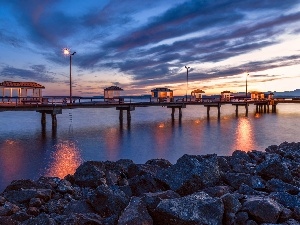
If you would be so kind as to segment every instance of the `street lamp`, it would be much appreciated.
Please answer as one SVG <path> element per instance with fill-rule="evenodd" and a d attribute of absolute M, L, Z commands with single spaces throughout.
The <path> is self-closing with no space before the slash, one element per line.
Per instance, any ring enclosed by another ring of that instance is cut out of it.
<path fill-rule="evenodd" d="M 187 71 L 187 79 L 186 92 L 186 100 L 187 102 L 187 98 L 188 84 L 188 72 L 190 68 L 190 67 L 185 66 L 185 67 Z"/>
<path fill-rule="evenodd" d="M 71 68 L 72 56 L 75 55 L 76 52 L 71 53 L 70 50 L 71 49 L 65 48 L 63 50 L 64 55 L 69 55 L 70 57 L 70 103 L 72 103 L 72 83 Z"/>
<path fill-rule="evenodd" d="M 246 99 L 247 97 L 247 78 L 249 75 L 249 73 L 247 73 L 246 76 Z"/>

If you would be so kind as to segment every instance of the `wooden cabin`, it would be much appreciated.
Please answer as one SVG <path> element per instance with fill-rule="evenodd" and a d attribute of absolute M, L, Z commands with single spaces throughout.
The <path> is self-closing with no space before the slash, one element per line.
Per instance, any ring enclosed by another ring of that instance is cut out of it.
<path fill-rule="evenodd" d="M 265 98 L 265 94 L 262 92 L 254 91 L 252 92 L 251 93 L 251 100 L 264 100 Z"/>
<path fill-rule="evenodd" d="M 198 89 L 194 90 L 191 92 L 191 101 L 202 101 L 203 94 L 206 93 L 202 90 Z"/>
<path fill-rule="evenodd" d="M 117 86 L 111 86 L 104 89 L 104 100 L 107 101 L 113 101 L 117 100 L 120 101 L 121 99 L 120 94 L 122 90 L 123 92 L 123 89 Z"/>
<path fill-rule="evenodd" d="M 0 84 L 0 91 L 2 88 L 2 99 L 5 98 L 18 97 L 17 101 L 25 103 L 26 102 L 42 102 L 42 90 L 46 88 L 45 87 L 35 82 L 21 82 L 5 81 L 1 83 Z"/>
<path fill-rule="evenodd" d="M 223 101 L 231 101 L 231 98 L 234 96 L 232 96 L 230 91 L 222 91 L 221 93 L 220 100 Z"/>
<path fill-rule="evenodd" d="M 166 88 L 156 88 L 152 90 L 151 91 L 151 101 L 157 102 L 173 102 L 174 100 L 173 94 L 173 90 Z"/>

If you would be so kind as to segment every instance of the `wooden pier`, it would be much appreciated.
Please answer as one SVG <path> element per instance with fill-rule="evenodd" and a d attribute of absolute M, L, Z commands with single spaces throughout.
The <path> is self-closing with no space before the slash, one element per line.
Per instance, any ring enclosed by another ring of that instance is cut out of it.
<path fill-rule="evenodd" d="M 57 127 L 57 120 L 56 115 L 61 114 L 64 109 L 87 108 L 114 108 L 119 111 L 119 119 L 121 124 L 123 121 L 123 112 L 126 111 L 127 121 L 129 124 L 131 120 L 131 111 L 133 111 L 139 107 L 153 107 L 157 106 L 171 108 L 171 117 L 173 121 L 175 118 L 175 112 L 177 108 L 180 121 L 182 117 L 182 109 L 183 109 L 190 105 L 197 105 L 206 107 L 207 111 L 207 119 L 210 119 L 210 108 L 217 108 L 217 116 L 220 120 L 221 112 L 221 106 L 230 104 L 235 107 L 235 113 L 237 117 L 239 114 L 239 107 L 245 107 L 245 116 L 248 116 L 249 106 L 251 104 L 255 105 L 256 109 L 256 113 L 269 113 L 271 108 L 271 113 L 276 113 L 276 106 L 280 103 L 300 103 L 300 100 L 287 100 L 283 99 L 277 100 L 278 99 L 254 101 L 223 101 L 212 99 L 204 101 L 192 102 L 194 101 L 168 102 L 129 102 L 119 101 L 111 103 L 112 102 L 106 102 L 102 99 L 96 98 L 82 98 L 78 97 L 74 103 L 67 103 L 63 101 L 58 101 L 59 97 L 54 97 L 46 102 L 45 101 L 37 102 L 30 102 L 30 101 L 20 104 L 20 100 L 17 98 L 6 100 L 3 97 L 0 103 L 0 111 L 34 111 L 41 114 L 41 124 L 46 125 L 46 114 L 50 114 L 52 119 L 52 126 Z"/>

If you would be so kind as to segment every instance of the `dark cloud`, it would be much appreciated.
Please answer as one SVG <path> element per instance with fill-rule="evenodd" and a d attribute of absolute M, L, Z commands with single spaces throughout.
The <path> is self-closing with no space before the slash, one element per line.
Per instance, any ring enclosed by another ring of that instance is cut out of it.
<path fill-rule="evenodd" d="M 29 69 L 24 69 L 16 68 L 8 66 L 5 66 L 0 73 L 2 77 L 5 77 L 5 80 L 14 79 L 20 79 L 30 81 L 50 82 L 54 82 L 55 81 L 54 76 L 55 74 L 51 72 L 47 71 L 46 66 L 44 65 L 33 65 L 29 67 L 31 68 Z"/>

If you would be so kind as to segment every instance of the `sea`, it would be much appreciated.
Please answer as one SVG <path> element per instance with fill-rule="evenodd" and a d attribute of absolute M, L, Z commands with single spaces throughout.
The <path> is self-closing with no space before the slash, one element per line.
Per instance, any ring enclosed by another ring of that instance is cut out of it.
<path fill-rule="evenodd" d="M 85 161 L 116 161 L 120 159 L 130 159 L 137 163 L 144 163 L 148 160 L 162 158 L 174 163 L 185 154 L 199 155 L 214 154 L 225 156 L 229 156 L 236 150 L 250 151 L 255 150 L 264 151 L 266 147 L 284 142 L 299 142 L 300 104 L 291 104 L 283 103 L 277 105 L 277 113 L 255 113 L 255 106 L 250 105 L 248 117 L 245 113 L 245 109 L 240 106 L 238 117 L 235 113 L 235 106 L 225 104 L 221 108 L 221 116 L 218 120 L 216 108 L 211 108 L 208 120 L 206 108 L 201 105 L 190 105 L 182 110 L 182 118 L 179 120 L 178 111 L 175 112 L 175 119 L 171 120 L 171 109 L 159 106 L 145 107 L 137 107 L 131 114 L 131 121 L 127 122 L 125 112 L 123 122 L 119 122 L 119 112 L 114 108 L 74 109 L 67 109 L 57 116 L 57 127 L 52 129 L 51 116 L 47 115 L 46 127 L 41 125 L 41 114 L 36 112 L 0 112 L 0 193 L 14 180 L 23 179 L 37 179 L 41 176 L 53 176 L 62 178 L 68 174 L 73 174 L 78 166 Z"/>

